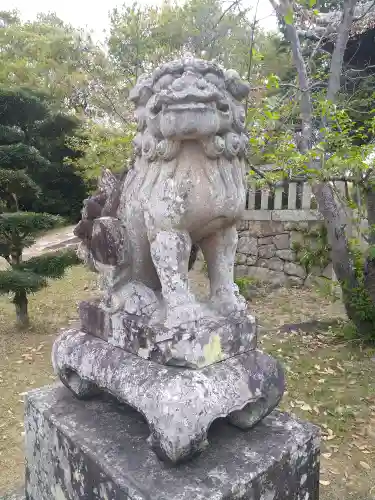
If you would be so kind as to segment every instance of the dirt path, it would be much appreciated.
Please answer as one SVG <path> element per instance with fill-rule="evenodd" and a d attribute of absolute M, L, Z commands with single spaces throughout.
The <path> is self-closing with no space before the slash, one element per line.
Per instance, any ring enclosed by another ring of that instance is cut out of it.
<path fill-rule="evenodd" d="M 50 231 L 40 238 L 39 238 L 35 244 L 24 252 L 24 257 L 27 258 L 38 255 L 47 251 L 51 251 L 56 250 L 70 246 L 74 245 L 78 242 L 78 238 L 74 236 L 73 231 L 76 226 L 72 225 L 56 230 Z"/>
<path fill-rule="evenodd" d="M 72 246 L 78 244 L 78 238 L 74 236 L 73 231 L 75 226 L 71 225 L 57 230 L 50 231 L 36 241 L 36 243 L 31 247 L 25 250 L 23 254 L 23 258 L 26 259 L 36 256 L 49 251 L 54 251 Z M 0 257 L 0 270 L 7 268 L 8 265 L 4 258 Z"/>

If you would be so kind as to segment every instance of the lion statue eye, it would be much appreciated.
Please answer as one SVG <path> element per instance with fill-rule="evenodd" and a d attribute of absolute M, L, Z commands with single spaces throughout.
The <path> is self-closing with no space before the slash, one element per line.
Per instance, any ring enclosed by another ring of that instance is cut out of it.
<path fill-rule="evenodd" d="M 220 77 L 213 73 L 206 73 L 204 77 L 206 81 L 214 85 L 218 88 L 224 88 L 224 81 Z"/>

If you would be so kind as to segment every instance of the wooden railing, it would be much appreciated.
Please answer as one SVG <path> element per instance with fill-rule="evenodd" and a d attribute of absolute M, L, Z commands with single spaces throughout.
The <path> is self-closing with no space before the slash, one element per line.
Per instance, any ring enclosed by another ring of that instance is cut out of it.
<path fill-rule="evenodd" d="M 304 181 L 286 181 L 273 189 L 267 188 L 260 189 L 255 186 L 249 186 L 246 202 L 246 209 L 244 215 L 244 220 L 260 220 L 291 221 L 295 222 L 323 220 L 317 208 L 317 204 L 311 188 L 310 184 Z M 368 225 L 366 218 L 359 220 L 358 211 L 350 209 L 345 201 L 353 191 L 353 186 L 347 181 L 336 181 L 332 184 L 338 201 L 344 202 L 345 208 L 347 214 L 346 231 L 349 238 L 358 238 L 365 247 L 366 245 L 366 238 L 364 238 Z"/>
<path fill-rule="evenodd" d="M 316 201 L 312 193 L 311 187 L 309 183 L 302 181 L 287 181 L 273 189 L 267 188 L 259 189 L 255 186 L 249 186 L 246 203 L 246 210 L 308 210 L 317 208 Z M 349 192 L 349 183 L 344 181 L 334 182 L 334 187 L 339 196 L 347 197 Z"/>

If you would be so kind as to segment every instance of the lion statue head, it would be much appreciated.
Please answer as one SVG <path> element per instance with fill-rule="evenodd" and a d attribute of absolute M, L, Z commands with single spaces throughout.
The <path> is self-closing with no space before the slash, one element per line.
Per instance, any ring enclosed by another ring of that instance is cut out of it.
<path fill-rule="evenodd" d="M 188 55 L 180 59 L 166 63 L 157 68 L 151 75 L 140 76 L 135 87 L 129 95 L 136 107 L 136 117 L 138 125 L 138 133 L 134 141 L 135 153 L 152 161 L 158 157 L 167 161 L 176 157 L 181 147 L 181 141 L 197 140 L 201 142 L 208 157 L 213 158 L 225 155 L 229 158 L 244 155 L 247 143 L 247 137 L 245 133 L 245 111 L 241 101 L 249 94 L 249 87 L 234 70 L 223 70 L 215 63 Z"/>

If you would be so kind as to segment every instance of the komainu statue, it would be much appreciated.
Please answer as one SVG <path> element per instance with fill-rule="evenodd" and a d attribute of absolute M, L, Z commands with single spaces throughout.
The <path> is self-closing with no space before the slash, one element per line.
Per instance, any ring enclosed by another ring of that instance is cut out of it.
<path fill-rule="evenodd" d="M 150 427 L 150 442 L 160 457 L 177 462 L 204 448 L 208 428 L 215 418 L 226 415 L 234 425 L 249 429 L 265 416 L 278 404 L 283 392 L 283 372 L 276 361 L 256 349 L 256 324 L 233 280 L 237 236 L 236 225 L 241 218 L 245 205 L 245 155 L 247 142 L 244 106 L 240 103 L 249 94 L 249 87 L 233 69 L 225 71 L 216 64 L 187 55 L 181 59 L 161 65 L 150 75 L 142 75 L 130 95 L 136 109 L 138 132 L 134 141 L 135 162 L 126 175 L 116 176 L 105 170 L 100 180 L 98 193 L 86 200 L 76 232 L 81 241 L 79 252 L 82 258 L 101 275 L 102 295 L 98 300 L 80 303 L 81 330 L 67 330 L 56 342 L 53 351 L 54 366 L 62 381 L 80 397 L 88 397 L 100 390 L 106 390 L 143 413 Z M 206 301 L 199 301 L 189 288 L 188 272 L 192 249 L 199 245 L 207 264 L 211 293 Z"/>

